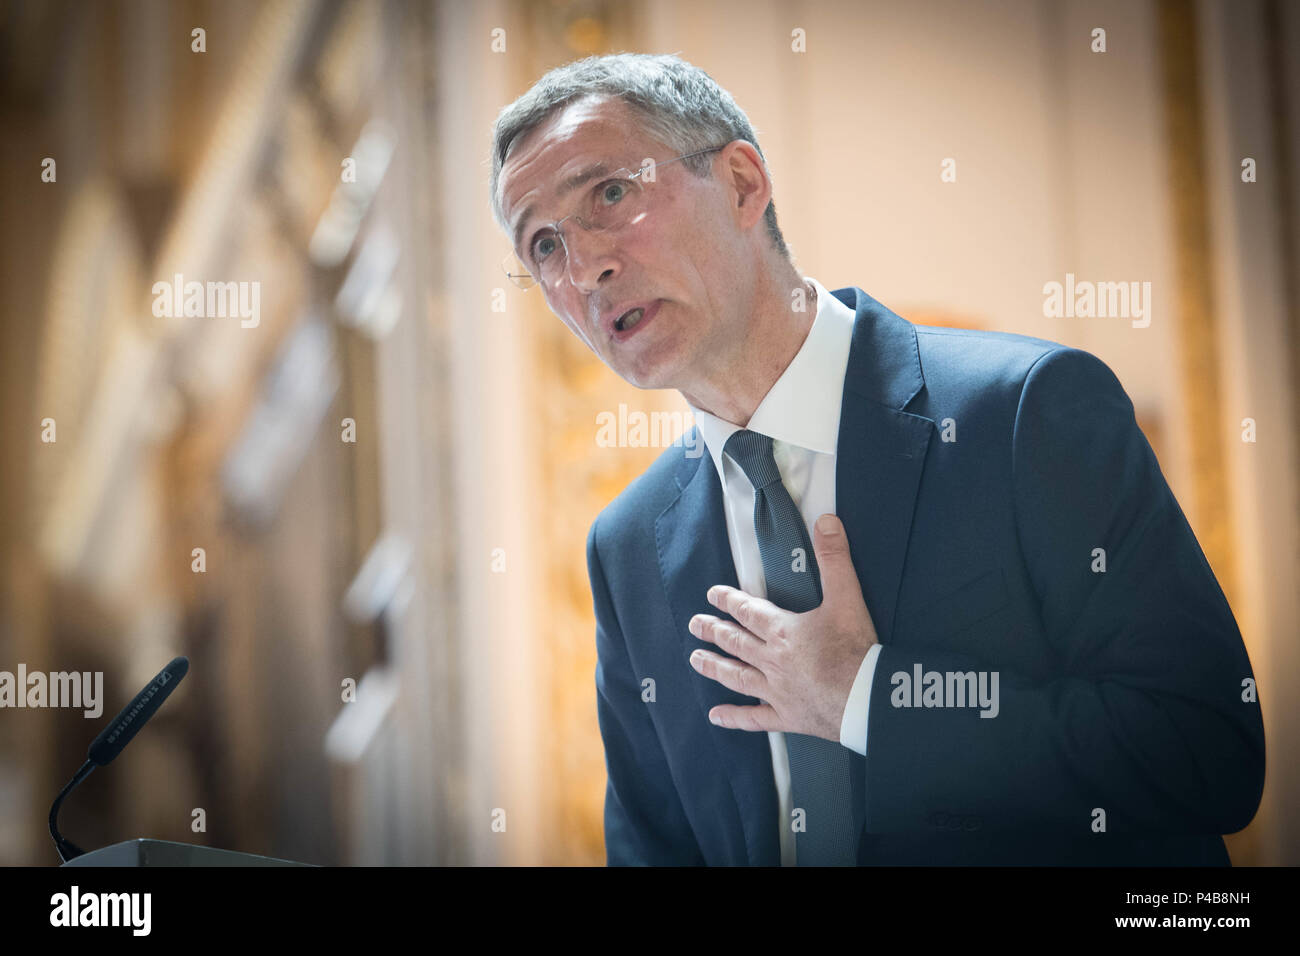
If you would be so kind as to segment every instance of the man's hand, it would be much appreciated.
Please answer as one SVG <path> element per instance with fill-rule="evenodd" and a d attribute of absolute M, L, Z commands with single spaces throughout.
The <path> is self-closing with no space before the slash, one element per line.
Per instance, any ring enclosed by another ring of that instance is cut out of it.
<path fill-rule="evenodd" d="M 839 742 L 844 709 L 857 672 L 867 651 L 879 640 L 862 596 L 843 526 L 837 517 L 826 513 L 815 522 L 814 547 L 824 597 L 820 606 L 804 613 L 789 612 L 766 600 L 725 585 L 714 585 L 708 592 L 708 601 L 735 618 L 734 623 L 706 613 L 692 616 L 689 631 L 701 640 L 715 644 L 738 660 L 699 649 L 689 659 L 696 671 L 739 693 L 759 698 L 763 703 L 754 706 L 720 705 L 709 712 L 710 721 L 723 727 L 747 730 L 796 732 Z"/>

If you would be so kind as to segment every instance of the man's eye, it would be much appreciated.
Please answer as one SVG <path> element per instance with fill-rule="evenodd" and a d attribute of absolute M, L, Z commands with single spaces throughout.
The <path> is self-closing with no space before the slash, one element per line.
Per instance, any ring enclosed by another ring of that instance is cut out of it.
<path fill-rule="evenodd" d="M 533 243 L 532 254 L 534 261 L 539 262 L 555 251 L 555 237 L 547 235 L 538 237 Z"/>
<path fill-rule="evenodd" d="M 604 184 L 601 188 L 601 197 L 606 203 L 613 204 L 618 202 L 625 196 L 627 189 L 627 185 L 620 180 L 613 180 Z"/>

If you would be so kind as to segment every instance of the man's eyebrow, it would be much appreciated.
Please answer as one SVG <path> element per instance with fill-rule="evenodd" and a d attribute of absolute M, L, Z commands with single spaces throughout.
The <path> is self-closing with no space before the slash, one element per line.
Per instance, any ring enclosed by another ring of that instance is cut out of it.
<path fill-rule="evenodd" d="M 609 164 L 604 161 L 599 161 L 563 180 L 559 194 L 563 197 L 597 176 L 602 174 L 608 170 Z M 527 224 L 535 210 L 535 205 L 529 205 L 523 212 L 514 231 L 513 240 L 514 248 L 518 249 Z"/>

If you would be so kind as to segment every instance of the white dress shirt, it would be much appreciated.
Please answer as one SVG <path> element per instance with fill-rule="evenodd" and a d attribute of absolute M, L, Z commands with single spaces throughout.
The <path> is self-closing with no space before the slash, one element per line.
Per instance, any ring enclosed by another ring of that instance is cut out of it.
<path fill-rule="evenodd" d="M 784 484 L 805 522 L 810 543 L 814 540 L 813 523 L 822 513 L 835 512 L 836 453 L 842 399 L 855 315 L 812 277 L 804 277 L 817 293 L 814 321 L 799 351 L 756 408 L 745 428 L 772 437 L 775 462 Z M 694 419 L 710 453 L 722 483 L 728 538 L 740 589 L 766 598 L 766 585 L 753 518 L 754 489 L 741 467 L 722 451 L 729 436 L 742 427 L 690 405 Z M 865 757 L 870 691 L 880 645 L 876 643 L 865 656 L 854 681 L 841 722 L 840 743 Z M 768 732 L 778 799 L 781 865 L 795 866 L 795 835 L 792 830 L 792 802 L 788 756 L 784 732 Z M 870 548 L 871 542 L 851 541 L 850 548 Z"/>

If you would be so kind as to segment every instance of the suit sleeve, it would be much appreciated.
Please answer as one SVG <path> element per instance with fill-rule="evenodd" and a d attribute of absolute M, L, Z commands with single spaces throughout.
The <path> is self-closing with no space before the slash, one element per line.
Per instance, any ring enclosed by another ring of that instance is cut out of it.
<path fill-rule="evenodd" d="M 894 707 L 891 675 L 921 663 L 925 671 L 997 670 L 996 662 L 945 650 L 883 646 L 873 686 L 868 767 L 868 831 L 889 832 L 926 829 L 928 816 L 941 811 L 979 815 L 984 827 L 1088 834 L 1097 808 L 1106 811 L 1106 833 L 1230 834 L 1248 825 L 1258 807 L 1264 778 L 1264 739 L 1259 704 L 1242 692 L 1253 676 L 1244 644 L 1226 600 L 1134 417 L 1132 404 L 1109 367 L 1087 352 L 1062 347 L 1039 358 L 1022 383 L 1012 438 L 1015 522 L 1024 564 L 1037 596 L 1043 628 L 1055 653 L 1055 679 L 1035 683 L 1001 669 L 999 715 L 987 720 L 973 710 Z"/>
<path fill-rule="evenodd" d="M 598 518 L 588 533 L 587 558 L 596 619 L 597 664 L 596 669 L 597 709 L 607 771 L 604 818 L 607 865 L 701 865 L 705 863 L 678 795 L 648 708 L 653 705 L 643 701 L 640 678 L 634 674 L 596 547 Z"/>

